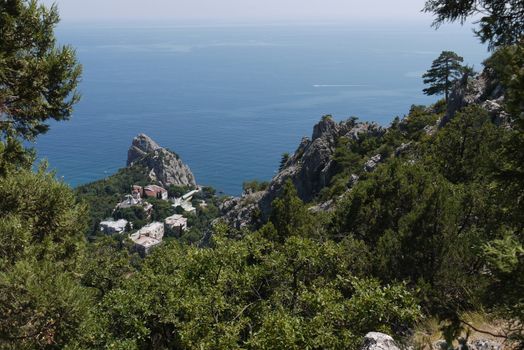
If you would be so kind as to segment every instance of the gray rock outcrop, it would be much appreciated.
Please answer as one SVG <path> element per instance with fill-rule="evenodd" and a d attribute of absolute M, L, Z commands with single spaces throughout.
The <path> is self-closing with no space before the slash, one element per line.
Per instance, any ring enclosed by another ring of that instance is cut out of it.
<path fill-rule="evenodd" d="M 493 120 L 499 124 L 506 122 L 508 115 L 503 108 L 504 91 L 500 85 L 491 81 L 489 70 L 485 70 L 481 73 L 473 76 L 464 76 L 461 80 L 457 81 L 449 97 L 446 114 L 441 121 L 441 127 L 450 121 L 459 110 L 467 106 L 475 104 L 479 105 L 488 111 Z"/>
<path fill-rule="evenodd" d="M 368 332 L 364 338 L 363 343 L 359 350 L 399 350 L 399 348 L 392 337 L 386 334 L 377 332 Z"/>
<path fill-rule="evenodd" d="M 127 165 L 130 166 L 137 164 L 144 166 L 148 170 L 151 181 L 157 182 L 166 188 L 170 185 L 187 186 L 196 186 L 196 181 L 194 176 L 189 167 L 183 163 L 177 154 L 167 149 L 160 146 L 148 136 L 144 134 L 140 134 L 132 140 L 132 144 L 128 152 Z"/>
<path fill-rule="evenodd" d="M 468 343 L 468 349 L 475 350 L 500 350 L 502 347 L 502 343 L 491 340 L 485 339 L 478 339 Z"/>
<path fill-rule="evenodd" d="M 377 136 L 384 133 L 385 129 L 373 123 L 357 123 L 352 119 L 337 123 L 330 117 L 325 117 L 314 126 L 311 139 L 304 137 L 301 141 L 296 151 L 288 159 L 280 171 L 272 180 L 266 191 L 258 193 L 248 201 L 240 198 L 235 199 L 227 205 L 222 205 L 222 214 L 227 221 L 237 227 L 249 225 L 253 216 L 253 211 L 257 210 L 263 219 L 269 215 L 272 201 L 280 194 L 286 181 L 291 180 L 297 190 L 298 195 L 303 201 L 308 202 L 315 198 L 323 188 L 329 185 L 336 171 L 333 159 L 337 141 L 340 137 L 344 136 L 357 141 L 365 134 Z M 311 210 L 325 210 L 333 208 L 334 203 L 330 202 Z"/>
<path fill-rule="evenodd" d="M 264 190 L 256 192 L 245 194 L 240 197 L 229 198 L 222 203 L 219 207 L 219 210 L 225 215 L 221 218 L 225 220 L 234 228 L 241 229 L 247 227 L 250 225 L 255 223 L 256 217 L 254 217 L 258 207 L 258 203 L 264 194 Z"/>
<path fill-rule="evenodd" d="M 148 136 L 144 134 L 140 134 L 133 139 L 131 147 L 128 151 L 127 166 L 131 165 L 136 161 L 144 157 L 148 154 L 153 152 L 161 148 L 157 143 Z"/>
<path fill-rule="evenodd" d="M 377 154 L 369 159 L 365 164 L 364 166 L 364 170 L 367 172 L 373 172 L 380 163 L 382 161 L 382 157 L 381 154 Z"/>
<path fill-rule="evenodd" d="M 288 179 L 292 181 L 296 188 L 299 196 L 304 202 L 309 202 L 317 196 L 323 188 L 329 185 L 336 171 L 333 159 L 337 140 L 342 136 L 357 140 L 365 134 L 378 136 L 384 133 L 385 129 L 374 123 L 356 123 L 351 119 L 338 123 L 329 117 L 325 117 L 314 126 L 312 139 L 304 138 L 295 152 L 289 159 L 282 170 L 273 178 L 268 189 L 260 201 L 260 208 L 263 215 L 267 215 L 270 210 L 271 202 L 279 195 L 284 184 Z"/>

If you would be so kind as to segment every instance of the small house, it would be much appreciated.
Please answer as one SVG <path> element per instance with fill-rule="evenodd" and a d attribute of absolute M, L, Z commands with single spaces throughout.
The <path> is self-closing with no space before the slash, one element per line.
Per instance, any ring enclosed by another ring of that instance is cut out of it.
<path fill-rule="evenodd" d="M 145 196 L 148 197 L 159 198 L 157 199 L 167 200 L 168 198 L 168 191 L 162 187 L 161 187 L 157 185 L 149 185 L 145 187 L 144 187 L 143 191 Z"/>
<path fill-rule="evenodd" d="M 112 220 L 109 220 L 100 222 L 99 227 L 100 231 L 101 231 L 107 234 L 121 233 L 125 231 L 128 224 L 128 221 L 124 219 L 121 219 L 116 221 Z"/>
<path fill-rule="evenodd" d="M 134 242 L 135 248 L 143 257 L 148 254 L 152 248 L 162 243 L 162 239 L 164 235 L 164 224 L 159 222 L 154 222 L 143 227 L 138 231 L 131 235 L 130 234 L 130 239 Z"/>
<path fill-rule="evenodd" d="M 187 229 L 187 218 L 185 218 L 181 215 L 180 214 L 176 214 L 174 215 L 166 218 L 164 222 L 166 226 L 172 230 L 173 230 L 179 234 L 179 235 Z"/>

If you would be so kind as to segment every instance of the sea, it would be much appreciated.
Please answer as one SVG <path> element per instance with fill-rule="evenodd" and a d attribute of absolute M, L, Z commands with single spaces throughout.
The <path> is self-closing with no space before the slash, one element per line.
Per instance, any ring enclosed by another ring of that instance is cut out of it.
<path fill-rule="evenodd" d="M 37 151 L 39 159 L 47 161 L 58 177 L 73 187 L 106 177 L 125 166 L 128 149 L 134 136 L 143 132 L 163 146 L 175 151 L 192 170 L 199 184 L 213 186 L 221 193 L 235 195 L 240 193 L 244 180 L 270 180 L 277 170 L 282 153 L 295 151 L 302 137 L 311 135 L 313 126 L 324 115 L 329 114 L 339 121 L 355 115 L 362 121 L 374 121 L 386 127 L 397 116 L 405 116 L 412 104 L 430 104 L 439 97 L 424 95 L 421 77 L 442 50 L 452 50 L 464 57 L 464 61 L 479 70 L 488 54 L 469 29 L 453 25 L 434 30 L 427 21 L 390 23 L 239 23 L 235 24 L 124 22 L 63 22 L 57 29 L 58 42 L 73 45 L 84 70 L 79 89 L 83 96 L 70 121 L 51 124 L 51 130 L 32 145 Z"/>

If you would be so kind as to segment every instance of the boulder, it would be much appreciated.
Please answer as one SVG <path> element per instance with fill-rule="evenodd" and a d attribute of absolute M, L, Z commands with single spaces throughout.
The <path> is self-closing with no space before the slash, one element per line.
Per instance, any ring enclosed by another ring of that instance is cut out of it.
<path fill-rule="evenodd" d="M 399 350 L 399 348 L 392 337 L 386 334 L 377 332 L 368 332 L 365 337 L 362 345 L 359 350 Z"/>

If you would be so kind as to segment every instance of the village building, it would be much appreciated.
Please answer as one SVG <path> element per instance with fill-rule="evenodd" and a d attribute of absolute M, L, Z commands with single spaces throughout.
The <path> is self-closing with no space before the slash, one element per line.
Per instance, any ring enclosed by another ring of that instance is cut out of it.
<path fill-rule="evenodd" d="M 182 198 L 183 201 L 191 201 L 193 197 L 196 193 L 200 192 L 200 188 L 193 190 L 183 195 Z"/>
<path fill-rule="evenodd" d="M 174 208 L 180 207 L 186 212 L 190 213 L 194 213 L 196 212 L 196 208 L 194 208 L 190 200 L 184 200 L 182 196 L 181 198 L 175 198 L 172 200 L 174 204 L 171 206 Z"/>
<path fill-rule="evenodd" d="M 149 185 L 145 187 L 144 186 L 143 192 L 146 197 L 151 197 L 166 200 L 168 199 L 168 191 L 162 187 L 161 187 L 157 185 Z"/>
<path fill-rule="evenodd" d="M 121 209 L 129 208 L 131 207 L 140 205 L 142 202 L 142 200 L 140 199 L 135 198 L 131 195 L 126 195 L 123 201 L 117 204 L 116 209 L 122 208 Z"/>
<path fill-rule="evenodd" d="M 137 191 L 132 193 L 131 195 L 126 195 L 123 201 L 117 204 L 114 210 L 131 208 L 132 207 L 138 207 L 136 206 L 142 207 L 148 219 L 150 218 L 153 210 L 153 205 L 147 202 L 143 201 L 141 197 L 140 192 Z"/>
<path fill-rule="evenodd" d="M 146 256 L 151 250 L 153 248 L 161 244 L 162 242 L 163 241 L 157 239 L 145 236 L 140 236 L 134 240 L 133 241 L 135 245 L 135 248 L 142 257 Z"/>
<path fill-rule="evenodd" d="M 143 209 L 145 212 L 148 219 L 150 220 L 153 209 L 153 205 L 150 203 L 144 201 L 142 204 Z"/>
<path fill-rule="evenodd" d="M 131 195 L 134 197 L 132 198 L 138 199 L 140 200 L 143 196 L 143 187 L 138 185 L 134 185 L 132 186 Z"/>
<path fill-rule="evenodd" d="M 141 228 L 137 233 L 141 236 L 145 236 L 150 237 L 161 240 L 163 238 L 164 234 L 164 224 L 160 222 L 153 222 Z"/>
<path fill-rule="evenodd" d="M 166 226 L 180 235 L 187 229 L 187 218 L 185 218 L 181 215 L 180 214 L 176 214 L 174 215 L 166 218 L 164 222 Z"/>
<path fill-rule="evenodd" d="M 116 221 L 112 220 L 109 220 L 100 222 L 99 227 L 100 231 L 101 231 L 107 234 L 121 233 L 125 231 L 128 224 L 128 221 L 124 219 L 121 219 Z"/>
<path fill-rule="evenodd" d="M 164 234 L 164 224 L 160 222 L 154 222 L 145 226 L 135 233 L 130 236 L 130 239 L 134 242 L 136 250 L 143 256 L 148 254 L 152 248 L 162 243 L 162 241 Z"/>

